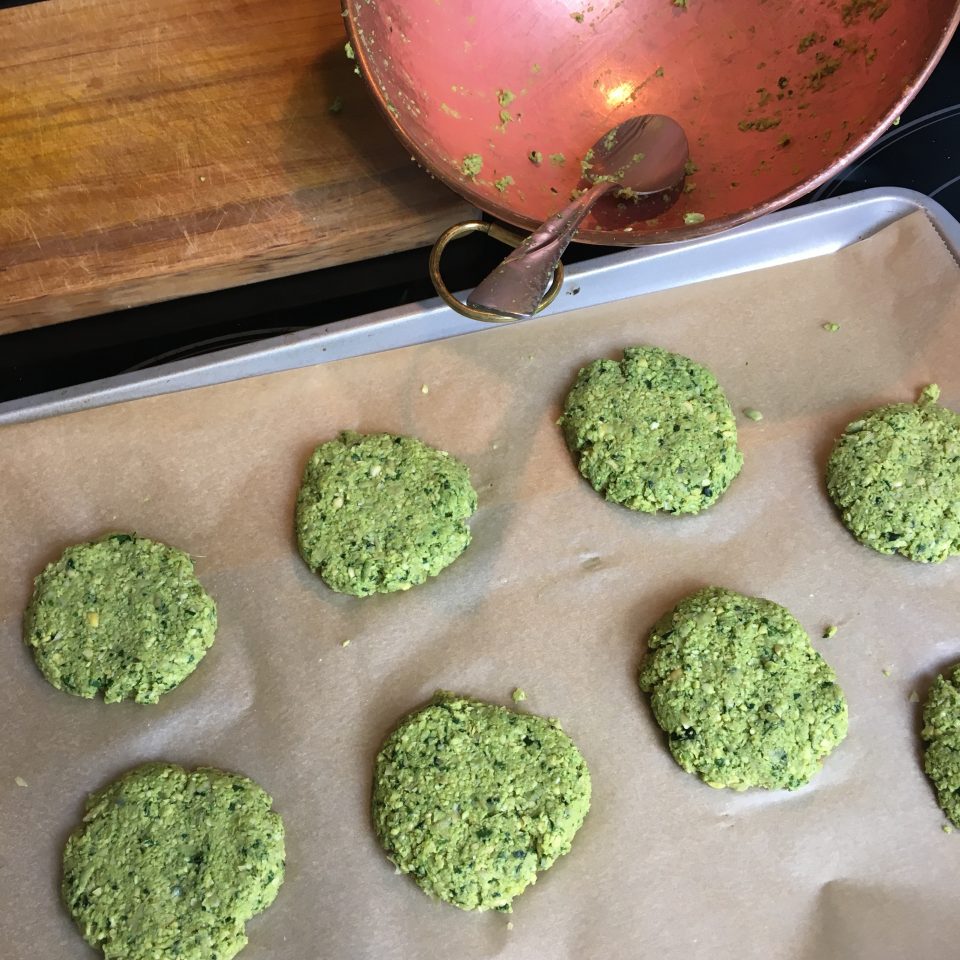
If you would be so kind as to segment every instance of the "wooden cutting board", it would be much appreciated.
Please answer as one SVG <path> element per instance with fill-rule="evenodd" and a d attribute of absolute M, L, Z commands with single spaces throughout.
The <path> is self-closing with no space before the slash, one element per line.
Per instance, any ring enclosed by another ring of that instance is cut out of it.
<path fill-rule="evenodd" d="M 0 333 L 372 257 L 431 243 L 445 227 L 475 211 L 412 163 L 386 125 L 344 51 L 345 39 L 338 0 L 48 0 L 0 11 Z"/>

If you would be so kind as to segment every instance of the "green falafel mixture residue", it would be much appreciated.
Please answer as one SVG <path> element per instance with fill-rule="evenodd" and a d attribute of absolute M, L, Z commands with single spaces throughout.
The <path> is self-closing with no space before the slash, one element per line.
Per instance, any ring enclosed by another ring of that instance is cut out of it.
<path fill-rule="evenodd" d="M 715 377 L 706 368 L 685 357 L 654 347 L 626 348 L 622 362 L 600 358 L 582 369 L 566 400 L 560 423 L 569 448 L 577 456 L 580 473 L 607 499 L 638 511 L 695 514 L 715 503 L 739 472 L 744 461 L 737 445 L 736 419 Z"/>
<path fill-rule="evenodd" d="M 24 618 L 24 638 L 45 678 L 56 688 L 89 699 L 101 692 L 107 703 L 130 699 L 143 703 L 156 703 L 162 694 L 176 687 L 195 669 L 214 640 L 217 624 L 216 605 L 196 578 L 192 560 L 185 552 L 134 534 L 117 533 L 95 542 L 69 546 L 57 561 L 48 565 L 35 581 L 33 594 Z"/>
<path fill-rule="evenodd" d="M 482 155 L 474 153 L 463 156 L 460 168 L 463 175 L 475 179 L 481 173 L 483 165 Z"/>
<path fill-rule="evenodd" d="M 511 910 L 511 901 L 568 850 L 590 806 L 591 784 L 588 768 L 576 746 L 554 721 L 450 694 L 439 694 L 433 704 L 407 718 L 386 740 L 376 760 L 373 800 L 375 830 L 389 858 L 428 894 L 465 910 Z"/>
<path fill-rule="evenodd" d="M 155 960 L 174 957 L 183 960 L 231 960 L 247 942 L 244 923 L 273 903 L 284 877 L 284 831 L 280 816 L 271 810 L 272 800 L 259 786 L 247 778 L 204 767 L 191 772 L 172 764 L 150 763 L 137 768 L 88 798 L 83 822 L 67 841 L 63 856 L 62 897 L 87 943 L 102 950 L 106 960 Z"/>
<path fill-rule="evenodd" d="M 847 528 L 864 544 L 884 554 L 898 553 L 917 562 L 938 563 L 960 552 L 960 414 L 938 405 L 939 387 L 932 385 L 925 387 L 917 403 L 899 403 L 875 409 L 848 425 L 834 448 L 827 467 L 827 489 Z"/>
<path fill-rule="evenodd" d="M 711 786 L 742 790 L 752 787 L 792 790 L 804 785 L 819 771 L 822 761 L 846 737 L 849 710 L 833 672 L 813 646 L 798 621 L 784 608 L 766 599 L 745 596 L 712 586 L 687 597 L 655 626 L 648 639 L 648 654 L 639 674 L 640 690 L 650 694 L 654 716 L 668 738 L 669 749 L 679 765 Z"/>
<path fill-rule="evenodd" d="M 435 449 L 414 438 L 383 434 L 365 435 L 348 431 L 317 448 L 308 462 L 297 499 L 296 528 L 300 553 L 307 564 L 335 591 L 360 596 L 404 590 L 424 582 L 454 561 L 470 543 L 471 535 L 467 520 L 476 510 L 477 498 L 466 466 L 450 454 Z"/>

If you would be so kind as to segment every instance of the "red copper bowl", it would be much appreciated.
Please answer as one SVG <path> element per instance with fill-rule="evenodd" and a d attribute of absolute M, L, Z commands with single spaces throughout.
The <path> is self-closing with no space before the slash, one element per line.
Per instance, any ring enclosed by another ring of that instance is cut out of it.
<path fill-rule="evenodd" d="M 635 204 L 607 204 L 584 222 L 578 240 L 623 245 L 682 239 L 729 227 L 790 203 L 822 183 L 869 146 L 893 122 L 933 69 L 960 20 L 959 0 L 531 0 L 342 0 L 349 35 L 360 67 L 397 135 L 425 168 L 471 202 L 504 221 L 530 230 L 557 210 L 580 183 L 583 154 L 603 132 L 635 113 L 665 113 L 677 119 L 687 131 L 695 171 L 688 178 L 688 191 L 668 213 L 652 220 Z"/>

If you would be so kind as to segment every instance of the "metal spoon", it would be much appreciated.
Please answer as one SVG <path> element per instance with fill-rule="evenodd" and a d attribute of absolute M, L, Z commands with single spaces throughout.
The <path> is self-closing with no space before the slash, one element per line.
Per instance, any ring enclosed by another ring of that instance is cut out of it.
<path fill-rule="evenodd" d="M 549 286 L 558 262 L 581 222 L 600 198 L 614 193 L 627 203 L 655 196 L 658 204 L 646 214 L 651 217 L 672 205 L 680 194 L 689 153 L 685 132 L 677 122 L 664 115 L 648 114 L 631 118 L 604 134 L 587 154 L 584 165 L 585 182 L 591 185 L 511 252 L 495 270 L 473 290 L 467 301 L 469 306 L 490 310 L 517 319 L 533 316 Z"/>

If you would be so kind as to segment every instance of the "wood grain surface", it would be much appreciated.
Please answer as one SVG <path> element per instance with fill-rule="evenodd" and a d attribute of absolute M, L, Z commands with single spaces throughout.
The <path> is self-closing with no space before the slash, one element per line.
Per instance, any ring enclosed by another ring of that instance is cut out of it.
<path fill-rule="evenodd" d="M 357 260 L 431 243 L 444 227 L 473 213 L 470 207 L 414 165 L 393 136 L 343 51 L 345 37 L 337 0 L 52 0 L 0 11 L 0 333 Z"/>

